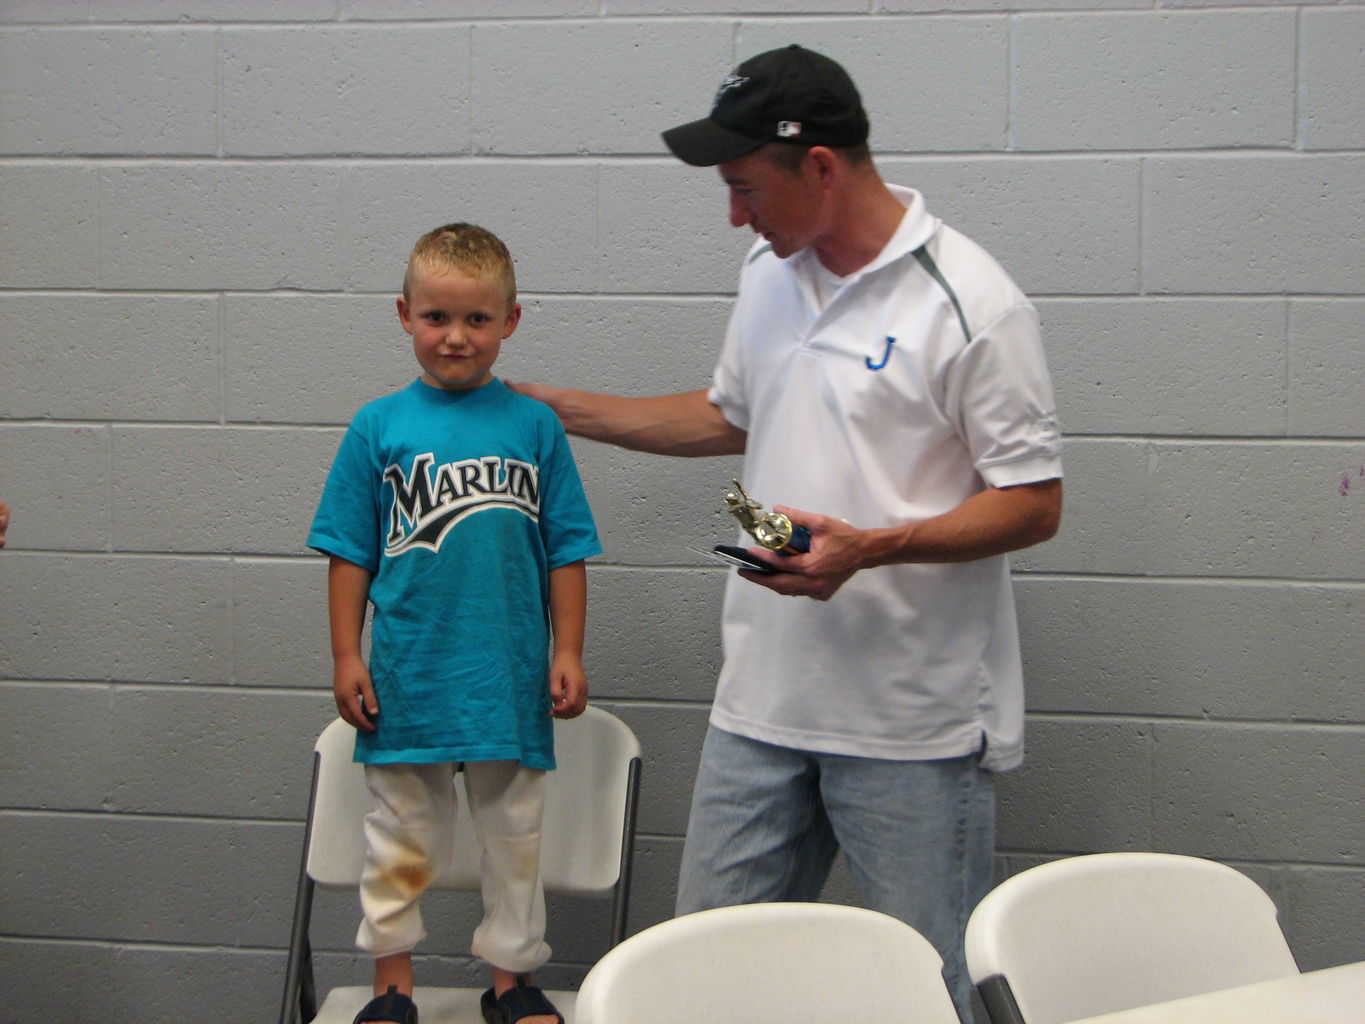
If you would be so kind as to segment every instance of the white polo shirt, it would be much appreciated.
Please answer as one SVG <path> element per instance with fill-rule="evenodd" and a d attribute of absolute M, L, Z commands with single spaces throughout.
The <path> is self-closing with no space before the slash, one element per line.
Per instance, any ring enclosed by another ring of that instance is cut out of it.
<path fill-rule="evenodd" d="M 724 348 L 708 395 L 730 422 L 748 432 L 743 482 L 748 493 L 767 507 L 777 503 L 841 518 L 862 529 L 898 525 L 945 513 L 985 487 L 1031 483 L 1061 476 L 1059 430 L 1034 309 L 997 263 L 979 246 L 929 215 L 918 192 L 892 188 L 908 209 L 897 231 L 877 259 L 845 279 L 821 309 L 812 249 L 781 260 L 759 241 L 747 257 Z M 885 566 L 858 572 L 827 602 L 789 599 L 733 576 L 727 589 L 723 633 L 726 655 L 710 720 L 723 730 L 791 748 L 890 759 L 937 759 L 971 754 L 986 743 L 983 765 L 998 771 L 1019 765 L 1023 751 L 1023 685 L 1008 558 L 1001 556 L 965 563 Z M 947 286 L 937 281 L 914 254 L 923 245 Z"/>

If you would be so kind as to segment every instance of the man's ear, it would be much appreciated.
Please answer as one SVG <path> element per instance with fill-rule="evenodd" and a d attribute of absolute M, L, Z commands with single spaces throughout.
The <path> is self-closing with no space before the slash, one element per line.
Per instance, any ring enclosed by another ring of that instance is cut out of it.
<path fill-rule="evenodd" d="M 840 157 L 828 147 L 822 146 L 813 146 L 808 150 L 807 159 L 807 165 L 813 169 L 820 185 L 827 187 L 835 181 L 842 170 L 843 166 Z"/>

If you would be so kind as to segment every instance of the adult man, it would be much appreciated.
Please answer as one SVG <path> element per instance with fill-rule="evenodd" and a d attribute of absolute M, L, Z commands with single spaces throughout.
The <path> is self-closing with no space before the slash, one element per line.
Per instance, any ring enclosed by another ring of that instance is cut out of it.
<path fill-rule="evenodd" d="M 929 215 L 919 194 L 883 183 L 866 147 L 868 125 L 856 88 L 838 63 L 796 45 L 752 57 L 724 81 L 709 117 L 663 133 L 672 153 L 691 165 L 717 166 L 730 191 L 730 222 L 761 234 L 746 260 L 726 341 L 709 390 L 637 399 L 525 385 L 522 389 L 554 406 L 570 432 L 640 450 L 683 455 L 745 453 L 745 489 L 811 531 L 810 552 L 785 556 L 753 548 L 784 571 L 769 577 L 743 571 L 730 581 L 724 609 L 725 658 L 699 771 L 679 886 L 679 913 L 735 903 L 817 898 L 836 848 L 843 847 L 863 904 L 909 921 L 939 948 L 960 1014 L 971 1019 L 960 937 L 969 912 L 990 884 L 994 818 L 992 771 L 1016 766 L 1022 758 L 1022 681 L 1006 553 L 1052 537 L 1060 517 L 1060 440 L 1034 310 L 985 251 Z"/>

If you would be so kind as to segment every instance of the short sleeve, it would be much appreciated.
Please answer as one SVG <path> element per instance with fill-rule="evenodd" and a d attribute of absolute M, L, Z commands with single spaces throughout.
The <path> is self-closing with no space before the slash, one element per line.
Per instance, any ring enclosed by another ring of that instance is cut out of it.
<path fill-rule="evenodd" d="M 549 450 L 543 461 L 540 477 L 541 491 L 540 524 L 545 547 L 548 568 L 553 569 L 602 553 L 592 515 L 568 439 L 558 420 L 551 414 L 547 422 L 549 434 Z"/>
<path fill-rule="evenodd" d="M 369 439 L 361 418 L 357 417 L 345 433 L 330 471 L 307 540 L 308 546 L 330 556 L 336 556 L 377 574 L 381 554 L 380 501 L 381 475 L 375 466 Z"/>
<path fill-rule="evenodd" d="M 1012 307 L 973 338 L 957 358 L 949 378 L 948 402 L 979 474 L 988 484 L 997 488 L 1061 477 L 1061 435 L 1053 391 L 1045 360 L 1036 311 L 1026 303 Z"/>

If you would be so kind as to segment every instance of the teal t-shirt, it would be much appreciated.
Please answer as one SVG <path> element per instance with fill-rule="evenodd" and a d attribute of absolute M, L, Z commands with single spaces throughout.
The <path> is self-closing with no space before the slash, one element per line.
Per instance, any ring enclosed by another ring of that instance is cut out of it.
<path fill-rule="evenodd" d="M 547 681 L 549 649 L 548 571 L 602 552 L 563 427 L 548 406 L 515 393 L 496 379 L 473 391 L 447 391 L 416 381 L 400 392 L 370 402 L 357 413 L 338 450 L 306 543 L 372 572 L 369 596 L 372 607 L 370 670 L 381 709 L 374 734 L 358 733 L 355 759 L 369 763 L 426 763 L 512 759 L 532 768 L 553 769 L 553 737 Z"/>

